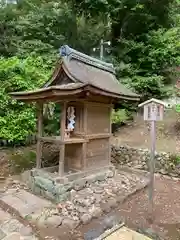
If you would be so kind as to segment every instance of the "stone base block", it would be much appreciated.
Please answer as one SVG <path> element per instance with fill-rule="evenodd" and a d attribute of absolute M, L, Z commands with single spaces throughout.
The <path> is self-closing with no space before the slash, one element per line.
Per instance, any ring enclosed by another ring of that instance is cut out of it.
<path fill-rule="evenodd" d="M 90 171 L 77 172 L 70 174 L 65 175 L 62 177 L 58 176 L 57 172 L 52 172 L 53 169 L 55 170 L 55 168 L 33 169 L 29 171 L 25 171 L 22 175 L 22 179 L 32 191 L 34 193 L 42 196 L 50 200 L 57 202 L 66 201 L 70 196 L 70 194 L 72 190 L 79 191 L 83 189 L 84 188 L 88 187 L 93 183 L 99 181 L 104 181 L 105 179 L 114 177 L 115 173 L 115 169 L 112 165 L 98 169 L 88 170 Z"/>

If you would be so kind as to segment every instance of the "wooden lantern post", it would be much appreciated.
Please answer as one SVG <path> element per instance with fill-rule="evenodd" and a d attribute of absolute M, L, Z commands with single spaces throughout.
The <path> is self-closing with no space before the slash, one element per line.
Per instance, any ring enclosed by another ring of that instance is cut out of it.
<path fill-rule="evenodd" d="M 155 159 L 156 139 L 156 121 L 164 120 L 163 119 L 164 110 L 165 104 L 161 101 L 153 98 L 151 99 L 140 104 L 139 103 L 139 107 L 143 107 L 144 109 L 144 120 L 146 121 L 150 121 L 151 123 L 151 147 L 150 156 L 149 169 L 150 173 L 149 186 L 149 204 L 148 211 L 150 220 L 153 221 L 153 211 L 154 187 L 154 181 L 155 163 Z"/>

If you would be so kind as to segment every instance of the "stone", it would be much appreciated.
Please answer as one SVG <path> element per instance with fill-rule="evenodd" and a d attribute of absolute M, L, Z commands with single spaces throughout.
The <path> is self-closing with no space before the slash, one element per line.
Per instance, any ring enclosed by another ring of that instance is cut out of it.
<path fill-rule="evenodd" d="M 77 209 L 78 212 L 81 213 L 86 213 L 87 211 L 87 209 L 81 206 L 78 206 Z"/>
<path fill-rule="evenodd" d="M 76 199 L 74 202 L 74 203 L 79 205 L 83 207 L 88 207 L 92 205 L 95 201 L 95 197 L 92 196 L 86 199 L 82 198 L 80 198 Z"/>
<path fill-rule="evenodd" d="M 160 171 L 159 172 L 164 175 L 166 175 L 168 172 L 164 169 L 160 169 Z"/>
<path fill-rule="evenodd" d="M 22 239 L 21 235 L 17 232 L 13 232 L 15 233 L 11 233 L 11 234 L 6 236 L 3 240 L 21 240 Z"/>
<path fill-rule="evenodd" d="M 103 232 L 103 228 L 100 228 L 96 229 L 92 229 L 88 231 L 88 232 L 84 234 L 84 240 L 93 240 L 98 238 Z"/>
<path fill-rule="evenodd" d="M 0 229 L 0 240 L 5 239 L 3 238 L 7 235 L 3 232 L 3 230 Z"/>
<path fill-rule="evenodd" d="M 112 152 L 113 162 L 119 166 L 125 166 L 134 167 L 132 168 L 147 170 L 146 162 L 148 163 L 150 159 L 150 152 L 148 149 L 144 149 L 132 148 L 128 146 L 116 146 L 118 147 L 112 146 Z M 157 153 L 156 151 L 156 156 L 155 156 L 157 168 L 155 169 L 164 169 L 160 171 L 163 171 L 170 168 L 171 163 L 170 158 L 171 157 L 169 153 L 161 152 Z M 164 173 L 167 174 L 169 173 Z"/>
<path fill-rule="evenodd" d="M 11 233 L 15 231 L 20 231 L 20 230 L 23 225 L 17 220 L 15 219 L 11 219 L 7 221 L 2 224 L 1 227 L 6 234 Z"/>
<path fill-rule="evenodd" d="M 179 181 L 180 179 L 177 177 L 172 177 L 172 180 L 177 181 Z"/>
<path fill-rule="evenodd" d="M 77 190 L 76 192 L 73 188 L 70 192 L 70 196 L 71 200 L 77 195 Z"/>
<path fill-rule="evenodd" d="M 176 173 L 172 172 L 168 174 L 173 177 L 177 177 L 179 175 Z"/>
<path fill-rule="evenodd" d="M 100 205 L 103 212 L 108 213 L 111 211 L 111 207 L 106 203 L 102 202 Z"/>
<path fill-rule="evenodd" d="M 140 163 L 139 165 L 137 165 L 136 164 L 135 169 L 143 169 L 143 167 Z"/>
<path fill-rule="evenodd" d="M 68 184 L 69 180 L 68 182 L 68 178 L 64 177 L 65 178 L 59 178 L 59 177 L 55 179 L 55 182 L 59 184 Z"/>
<path fill-rule="evenodd" d="M 112 198 L 113 199 L 109 199 L 107 203 L 107 206 L 108 204 L 110 208 L 113 208 L 117 207 L 118 204 L 117 203 L 116 199 Z"/>
<path fill-rule="evenodd" d="M 92 218 L 92 216 L 90 214 L 86 213 L 84 214 L 80 217 L 80 221 L 81 220 L 83 224 L 86 224 L 90 222 Z"/>
<path fill-rule="evenodd" d="M 100 173 L 96 175 L 95 178 L 96 181 L 102 181 L 106 179 L 106 173 Z"/>
<path fill-rule="evenodd" d="M 77 191 L 79 191 L 83 189 L 86 185 L 86 179 L 79 179 L 75 181 L 74 184 L 74 189 Z"/>
<path fill-rule="evenodd" d="M 64 202 L 64 201 L 68 200 L 68 199 L 70 195 L 70 193 L 68 192 L 64 192 L 66 193 L 56 196 L 56 201 L 60 202 Z"/>
<path fill-rule="evenodd" d="M 91 184 L 95 182 L 96 180 L 96 176 L 92 174 L 93 175 L 91 175 L 87 177 L 86 178 L 87 183 L 88 181 L 88 184 Z"/>
<path fill-rule="evenodd" d="M 99 194 L 103 193 L 104 189 L 100 187 L 98 187 L 94 189 L 94 193 Z"/>
<path fill-rule="evenodd" d="M 90 209 L 89 212 L 89 213 L 93 218 L 97 218 L 101 216 L 102 212 L 101 208 L 99 207 L 97 207 L 93 205 Z"/>
<path fill-rule="evenodd" d="M 44 195 L 43 193 L 44 197 L 46 197 L 48 199 L 53 201 L 54 199 L 55 201 L 55 197 L 51 192 L 47 191 L 44 191 Z"/>
<path fill-rule="evenodd" d="M 78 216 L 73 216 L 71 215 L 72 220 L 76 221 L 76 222 L 80 220 Z"/>
<path fill-rule="evenodd" d="M 75 229 L 79 224 L 80 222 L 79 221 L 75 221 L 72 219 L 68 218 L 64 218 L 62 222 L 62 226 L 63 226 L 67 227 L 71 229 Z"/>
<path fill-rule="evenodd" d="M 54 208 L 52 209 L 51 210 L 51 214 L 54 215 L 59 215 L 59 211 L 58 208 Z"/>
<path fill-rule="evenodd" d="M 65 208 L 63 208 L 61 212 L 62 215 L 65 216 L 69 216 L 69 213 L 67 209 Z"/>
<path fill-rule="evenodd" d="M 101 195 L 97 194 L 94 194 L 95 199 L 95 203 L 99 204 L 100 203 L 102 199 L 101 200 Z"/>
<path fill-rule="evenodd" d="M 38 176 L 36 176 L 35 178 L 34 176 L 35 183 L 36 185 L 45 190 L 48 190 L 49 192 L 53 192 L 52 191 L 54 187 L 54 185 L 52 181 L 48 179 Z"/>
<path fill-rule="evenodd" d="M 55 228 L 61 225 L 63 218 L 59 216 L 53 215 L 55 216 L 48 217 L 45 222 L 45 225 L 52 227 L 56 227 Z"/>
<path fill-rule="evenodd" d="M 13 180 L 12 183 L 16 185 L 20 184 L 22 183 L 18 180 Z"/>
<path fill-rule="evenodd" d="M 104 230 L 110 229 L 111 228 L 118 224 L 120 224 L 121 221 L 122 223 L 121 219 L 118 218 L 118 217 L 111 215 L 112 216 L 107 216 L 103 219 L 102 224 L 104 228 Z"/>
<path fill-rule="evenodd" d="M 112 193 L 117 194 L 119 190 L 119 188 L 117 187 L 112 187 Z"/>
<path fill-rule="evenodd" d="M 106 175 L 108 178 L 112 178 L 114 176 L 114 172 L 109 170 L 106 174 Z"/>

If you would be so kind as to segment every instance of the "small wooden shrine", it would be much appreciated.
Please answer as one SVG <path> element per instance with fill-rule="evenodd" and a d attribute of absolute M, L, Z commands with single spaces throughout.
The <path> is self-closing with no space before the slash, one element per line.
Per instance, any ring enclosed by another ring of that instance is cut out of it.
<path fill-rule="evenodd" d="M 40 89 L 34 91 L 24 92 L 15 92 L 10 94 L 14 98 L 26 102 L 36 102 L 38 111 L 37 132 L 37 168 L 41 168 L 42 150 L 43 142 L 51 142 L 59 145 L 60 154 L 59 155 L 59 171 L 60 177 L 64 175 L 65 171 L 85 171 L 99 168 L 110 165 L 111 151 L 110 143 L 111 131 L 111 111 L 115 102 L 123 100 L 139 101 L 139 96 L 127 89 L 116 80 L 115 71 L 112 65 L 86 55 L 79 52 L 66 46 L 60 48 L 61 60 L 57 65 L 49 81 Z M 43 104 L 49 102 L 58 102 L 61 108 L 60 125 L 60 136 L 48 137 L 43 135 Z"/>

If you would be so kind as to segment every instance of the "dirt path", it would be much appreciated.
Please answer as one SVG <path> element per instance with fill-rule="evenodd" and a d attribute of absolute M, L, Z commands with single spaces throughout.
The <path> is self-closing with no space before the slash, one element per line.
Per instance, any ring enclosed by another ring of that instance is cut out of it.
<path fill-rule="evenodd" d="M 143 117 L 141 116 L 135 116 L 135 121 L 131 124 L 124 127 L 121 127 L 119 130 L 112 139 L 112 143 L 119 145 L 126 145 L 126 144 L 132 147 L 145 148 L 150 148 L 151 139 L 150 136 L 150 125 L 146 122 L 143 121 Z M 161 122 L 157 122 L 157 127 L 156 134 L 157 132 L 156 147 L 157 151 L 171 152 L 175 153 L 180 152 L 180 143 L 179 139 L 180 139 L 179 135 L 180 131 L 180 125 L 177 121 L 177 117 L 175 112 L 168 110 L 170 111 L 165 113 L 164 120 Z"/>

